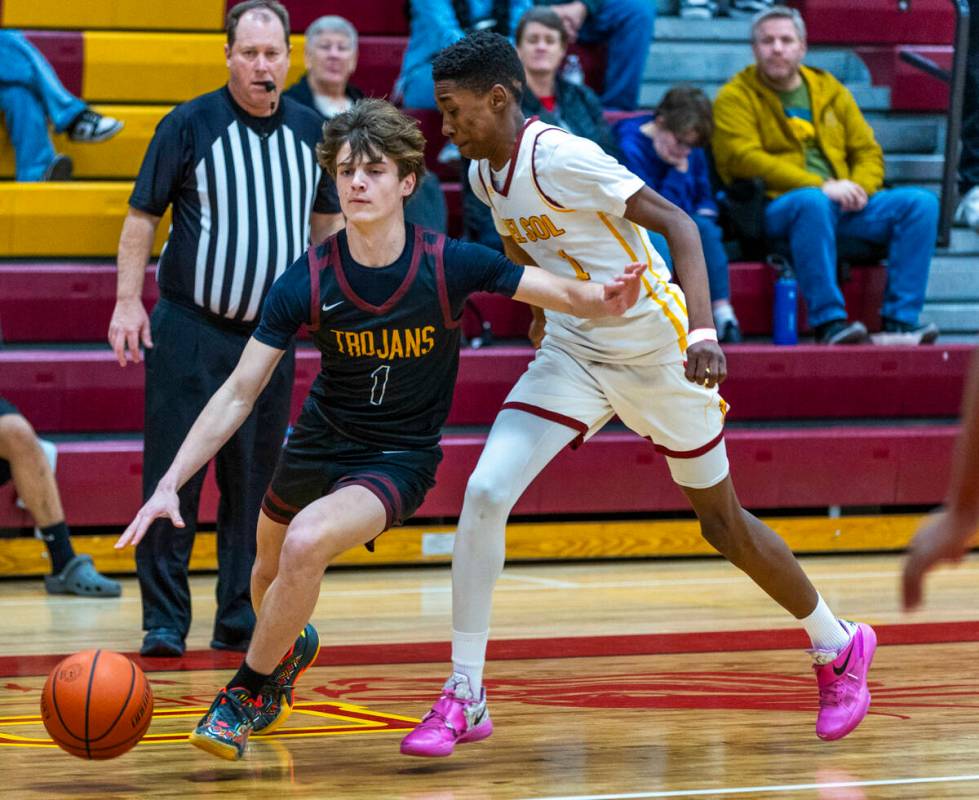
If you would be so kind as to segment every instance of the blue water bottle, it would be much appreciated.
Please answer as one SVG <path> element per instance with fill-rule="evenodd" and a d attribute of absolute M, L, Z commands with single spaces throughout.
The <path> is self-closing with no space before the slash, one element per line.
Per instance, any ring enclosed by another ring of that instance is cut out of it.
<path fill-rule="evenodd" d="M 797 281 L 790 267 L 786 264 L 782 268 L 775 284 L 773 311 L 773 343 L 777 345 L 794 345 L 798 344 L 797 313 Z"/>

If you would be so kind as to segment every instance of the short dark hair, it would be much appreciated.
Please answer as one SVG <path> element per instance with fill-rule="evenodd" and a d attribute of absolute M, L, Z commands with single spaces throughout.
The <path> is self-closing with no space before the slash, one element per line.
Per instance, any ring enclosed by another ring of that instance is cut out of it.
<path fill-rule="evenodd" d="M 425 174 L 424 154 L 425 139 L 419 128 L 417 120 L 404 114 L 386 100 L 369 98 L 357 101 L 350 109 L 337 115 L 324 124 L 322 141 L 316 147 L 318 163 L 335 180 L 338 172 L 337 155 L 345 143 L 350 145 L 352 159 L 360 158 L 370 161 L 380 161 L 385 154 L 397 164 L 399 180 L 413 173 L 416 177 L 415 192 Z"/>
<path fill-rule="evenodd" d="M 568 46 L 568 33 L 559 15 L 549 7 L 539 6 L 532 6 L 521 16 L 515 31 L 514 40 L 519 46 L 526 26 L 531 23 L 537 23 L 554 30 L 558 32 L 563 46 Z"/>
<path fill-rule="evenodd" d="M 509 90 L 518 104 L 522 97 L 525 77 L 522 64 L 510 42 L 505 37 L 493 32 L 481 31 L 468 35 L 441 51 L 433 61 L 432 72 L 434 81 L 451 80 L 463 88 L 479 94 L 486 94 L 498 83 Z"/>
<path fill-rule="evenodd" d="M 699 145 L 703 146 L 710 141 L 713 131 L 713 120 L 711 102 L 703 91 L 693 86 L 683 85 L 671 88 L 664 96 L 656 108 L 656 120 L 658 125 L 676 135 L 682 135 L 689 131 L 694 131 L 698 138 Z"/>
<path fill-rule="evenodd" d="M 242 16 L 250 11 L 258 9 L 263 9 L 274 14 L 281 22 L 284 32 L 286 45 L 289 46 L 290 32 L 290 22 L 288 10 L 277 0 L 245 0 L 230 8 L 227 14 L 225 27 L 227 34 L 227 43 L 229 48 L 233 47 L 236 37 L 237 26 Z"/>

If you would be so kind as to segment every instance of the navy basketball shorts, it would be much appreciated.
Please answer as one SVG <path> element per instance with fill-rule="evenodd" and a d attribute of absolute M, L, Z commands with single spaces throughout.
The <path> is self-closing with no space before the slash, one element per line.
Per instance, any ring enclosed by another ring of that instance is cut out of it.
<path fill-rule="evenodd" d="M 12 476 L 10 468 L 9 462 L 0 458 L 0 487 L 10 481 Z M 20 414 L 19 410 L 12 404 L 0 396 L 0 416 L 11 414 Z"/>
<path fill-rule="evenodd" d="M 262 503 L 262 511 L 273 520 L 287 525 L 303 508 L 321 498 L 348 486 L 362 486 L 375 495 L 384 507 L 386 514 L 385 529 L 401 524 L 415 513 L 435 483 L 435 473 L 442 456 L 439 446 L 422 449 L 387 449 L 351 440 L 335 429 L 307 406 L 283 447 L 272 481 Z"/>

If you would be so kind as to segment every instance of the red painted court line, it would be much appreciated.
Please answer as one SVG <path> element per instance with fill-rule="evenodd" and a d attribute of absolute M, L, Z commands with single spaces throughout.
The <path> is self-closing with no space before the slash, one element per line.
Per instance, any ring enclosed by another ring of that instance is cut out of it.
<path fill-rule="evenodd" d="M 563 637 L 498 640 L 489 642 L 489 660 L 520 660 L 695 653 L 715 653 L 808 648 L 809 644 L 804 632 L 795 628 L 774 630 L 723 631 L 613 636 Z M 348 666 L 411 663 L 447 663 L 451 656 L 448 642 L 369 644 L 323 647 L 314 666 Z M 875 627 L 880 645 L 912 645 L 979 642 L 979 621 L 880 625 Z M 189 651 L 181 658 L 145 659 L 132 652 L 126 654 L 147 672 L 170 671 L 219 670 L 238 668 L 243 654 L 210 650 Z M 47 674 L 65 655 L 0 656 L 0 678 Z"/>

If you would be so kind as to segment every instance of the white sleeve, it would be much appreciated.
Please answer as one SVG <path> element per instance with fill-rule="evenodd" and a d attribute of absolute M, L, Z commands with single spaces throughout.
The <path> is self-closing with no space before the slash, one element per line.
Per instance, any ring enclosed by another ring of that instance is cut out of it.
<path fill-rule="evenodd" d="M 625 214 L 626 201 L 645 185 L 643 180 L 632 173 L 590 140 L 557 132 L 541 138 L 534 156 L 538 184 L 546 196 L 566 209 L 602 211 L 620 217 Z"/>
<path fill-rule="evenodd" d="M 479 173 L 479 162 L 476 160 L 472 160 L 469 165 L 468 172 L 468 180 L 471 188 L 476 197 L 484 204 L 490 207 L 495 228 L 498 234 L 502 236 L 509 236 L 511 235 L 498 219 L 489 200 L 486 190 Z"/>

